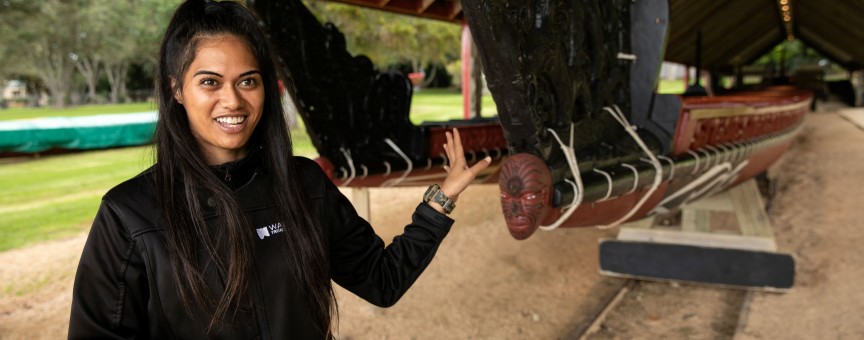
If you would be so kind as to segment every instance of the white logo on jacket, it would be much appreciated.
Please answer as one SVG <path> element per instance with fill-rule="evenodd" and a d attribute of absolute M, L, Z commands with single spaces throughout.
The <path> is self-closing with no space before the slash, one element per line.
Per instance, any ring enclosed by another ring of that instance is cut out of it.
<path fill-rule="evenodd" d="M 276 223 L 261 228 L 257 228 L 256 231 L 259 239 L 263 239 L 272 235 L 283 232 L 284 229 L 282 223 Z"/>

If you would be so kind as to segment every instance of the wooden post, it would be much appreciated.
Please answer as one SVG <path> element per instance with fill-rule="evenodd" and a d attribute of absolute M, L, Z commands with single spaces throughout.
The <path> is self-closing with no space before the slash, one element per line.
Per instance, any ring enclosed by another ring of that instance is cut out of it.
<path fill-rule="evenodd" d="M 482 93 L 482 77 L 480 60 L 467 23 L 463 23 L 462 28 L 462 45 L 461 43 L 462 78 L 463 114 L 464 119 L 469 119 L 479 117 L 481 113 Z"/>

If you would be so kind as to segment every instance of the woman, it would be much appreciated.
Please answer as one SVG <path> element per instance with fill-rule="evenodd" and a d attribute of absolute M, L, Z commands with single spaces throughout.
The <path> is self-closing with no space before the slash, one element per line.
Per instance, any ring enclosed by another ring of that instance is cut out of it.
<path fill-rule="evenodd" d="M 394 304 L 426 267 L 452 224 L 440 203 L 421 201 L 403 235 L 387 247 L 315 164 L 308 159 L 292 157 L 290 140 L 283 115 L 274 63 L 265 37 L 252 13 L 234 2 L 187 1 L 177 9 L 166 32 L 159 55 L 156 84 L 160 115 L 155 134 L 156 164 L 138 176 L 115 187 L 105 195 L 88 238 L 75 279 L 69 338 L 313 338 L 332 337 L 332 319 L 336 309 L 331 280 L 380 307 Z M 490 158 L 467 168 L 458 131 L 453 131 L 446 146 L 451 165 L 439 191 L 454 202 L 478 172 L 488 166 Z"/>

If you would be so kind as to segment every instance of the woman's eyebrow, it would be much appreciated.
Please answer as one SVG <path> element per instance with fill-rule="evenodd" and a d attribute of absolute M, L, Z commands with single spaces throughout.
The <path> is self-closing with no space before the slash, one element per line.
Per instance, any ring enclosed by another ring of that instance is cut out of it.
<path fill-rule="evenodd" d="M 261 73 L 257 70 L 250 70 L 252 71 L 248 71 L 241 74 L 240 75 L 241 78 L 250 75 L 255 74 L 259 74 Z"/>
<path fill-rule="evenodd" d="M 204 70 L 199 71 L 195 72 L 193 76 L 204 75 L 210 75 L 219 77 L 223 77 L 224 76 L 220 74 L 215 72 Z M 238 76 L 241 78 L 249 75 L 256 74 L 260 74 L 260 71 L 256 70 L 252 70 L 243 73 Z"/>
<path fill-rule="evenodd" d="M 194 76 L 203 75 L 211 75 L 219 77 L 224 77 L 220 74 L 215 72 L 203 70 L 199 71 L 198 71 L 193 74 L 193 78 Z"/>

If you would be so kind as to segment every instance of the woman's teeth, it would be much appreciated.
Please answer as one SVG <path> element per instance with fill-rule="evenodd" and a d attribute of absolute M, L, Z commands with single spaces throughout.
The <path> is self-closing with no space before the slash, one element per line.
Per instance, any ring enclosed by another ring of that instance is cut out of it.
<path fill-rule="evenodd" d="M 245 121 L 246 116 L 233 116 L 229 117 L 222 117 L 216 118 L 216 121 L 223 124 L 232 125 L 236 125 L 241 123 Z"/>

